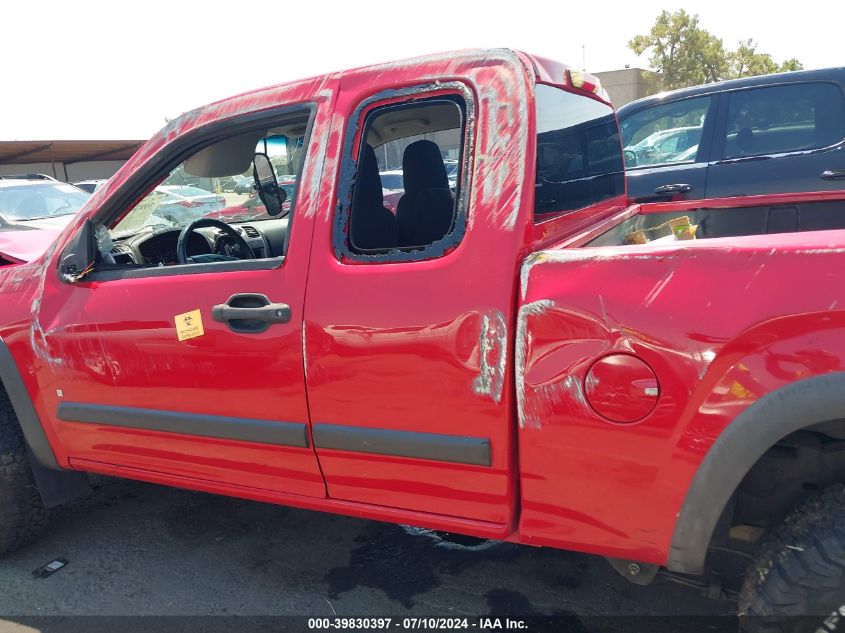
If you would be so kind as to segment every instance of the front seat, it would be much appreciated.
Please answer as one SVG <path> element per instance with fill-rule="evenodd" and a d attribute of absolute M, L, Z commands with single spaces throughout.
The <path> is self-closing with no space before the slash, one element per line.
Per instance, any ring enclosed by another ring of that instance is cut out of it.
<path fill-rule="evenodd" d="M 372 147 L 365 143 L 363 147 L 354 189 L 350 218 L 350 235 L 353 248 L 361 249 L 373 249 L 394 248 L 398 246 L 396 218 L 391 211 L 384 207 L 382 186 L 375 154 Z"/>
<path fill-rule="evenodd" d="M 399 242 L 401 246 L 422 246 L 431 244 L 443 238 L 452 228 L 454 203 L 441 153 L 437 144 L 428 140 L 420 140 L 409 145 L 405 150 L 403 156 L 403 176 L 405 192 L 398 202 L 396 218 L 398 226 Z"/>

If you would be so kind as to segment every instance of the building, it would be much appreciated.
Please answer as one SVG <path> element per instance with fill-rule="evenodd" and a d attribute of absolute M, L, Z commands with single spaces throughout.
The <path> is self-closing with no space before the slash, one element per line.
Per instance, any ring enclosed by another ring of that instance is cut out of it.
<path fill-rule="evenodd" d="M 625 69 L 594 73 L 610 96 L 611 102 L 616 109 L 630 102 L 644 97 L 654 93 L 656 72 L 638 68 L 623 68 Z"/>
<path fill-rule="evenodd" d="M 48 140 L 46 141 L 0 141 L 0 176 L 24 173 L 42 173 L 63 181 L 72 182 L 91 179 L 109 178 L 130 158 L 145 141 L 139 140 L 110 140 L 106 141 L 84 140 Z"/>

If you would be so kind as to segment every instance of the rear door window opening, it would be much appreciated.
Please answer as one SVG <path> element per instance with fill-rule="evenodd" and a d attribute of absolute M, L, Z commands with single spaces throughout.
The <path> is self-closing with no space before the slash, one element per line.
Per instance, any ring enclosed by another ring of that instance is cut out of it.
<path fill-rule="evenodd" d="M 457 221 L 462 194 L 461 177 L 466 158 L 466 102 L 461 96 L 448 94 L 377 106 L 366 113 L 357 153 L 348 209 L 348 230 L 341 235 L 348 255 L 382 255 L 391 260 L 391 253 L 405 252 L 403 259 L 423 259 L 429 247 L 453 237 L 459 242 Z"/>

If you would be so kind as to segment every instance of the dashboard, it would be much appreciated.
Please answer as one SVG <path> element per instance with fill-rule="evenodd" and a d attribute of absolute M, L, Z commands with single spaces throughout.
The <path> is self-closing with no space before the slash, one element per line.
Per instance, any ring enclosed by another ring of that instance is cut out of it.
<path fill-rule="evenodd" d="M 176 247 L 182 227 L 170 228 L 144 229 L 137 233 L 114 241 L 111 253 L 117 265 L 151 266 L 165 266 L 177 264 Z M 275 219 L 249 223 L 229 224 L 246 240 L 256 259 L 277 257 L 284 254 L 288 223 L 288 219 Z M 214 254 L 230 256 L 240 259 L 245 259 L 233 237 L 214 227 L 202 227 L 192 232 L 188 237 L 187 255 Z"/>

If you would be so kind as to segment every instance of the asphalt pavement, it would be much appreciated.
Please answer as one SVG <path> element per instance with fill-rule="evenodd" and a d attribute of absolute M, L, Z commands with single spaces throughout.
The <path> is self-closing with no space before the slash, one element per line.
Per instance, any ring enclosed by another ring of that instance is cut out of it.
<path fill-rule="evenodd" d="M 595 616 L 706 616 L 732 613 L 733 602 L 708 600 L 698 591 L 659 577 L 648 587 L 636 587 L 616 574 L 601 557 L 509 544 L 463 540 L 459 543 L 441 542 L 433 535 L 388 524 L 299 510 L 140 483 L 98 478 L 94 494 L 59 511 L 47 533 L 35 543 L 0 559 L 0 632 L 45 630 L 33 616 L 63 620 L 57 616 L 266 616 L 347 617 L 358 616 L 525 616 L 568 615 L 575 624 Z M 47 578 L 35 579 L 32 571 L 60 557 L 68 564 Z"/>

